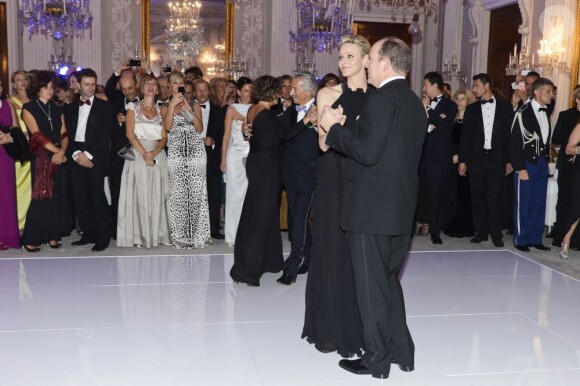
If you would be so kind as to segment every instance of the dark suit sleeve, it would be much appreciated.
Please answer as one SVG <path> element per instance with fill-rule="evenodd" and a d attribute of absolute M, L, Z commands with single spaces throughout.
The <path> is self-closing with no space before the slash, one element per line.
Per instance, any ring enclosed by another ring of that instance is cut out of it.
<path fill-rule="evenodd" d="M 293 138 L 302 132 L 306 127 L 302 120 L 292 125 L 287 114 L 288 108 L 284 114 L 278 115 L 278 119 L 281 124 L 276 128 L 276 132 L 278 136 L 282 139 L 287 141 Z"/>
<path fill-rule="evenodd" d="M 511 132 L 509 152 L 509 160 L 513 167 L 514 171 L 520 171 L 525 169 L 525 157 L 523 152 L 523 148 L 522 129 L 520 124 L 520 120 L 516 118 L 513 125 Z M 522 113 L 522 123 L 524 118 Z"/>
<path fill-rule="evenodd" d="M 393 122 L 394 116 L 393 104 L 384 93 L 377 92 L 370 95 L 367 103 L 353 129 L 336 124 L 331 127 L 326 139 L 326 144 L 348 156 L 350 158 L 366 166 L 372 166 L 376 164 L 382 155 L 392 127 L 389 124 Z"/>
<path fill-rule="evenodd" d="M 211 108 L 213 113 L 215 111 L 216 116 L 212 121 L 210 127 L 208 127 L 207 137 L 213 138 L 215 142 L 215 148 L 221 148 L 223 143 L 224 128 L 225 120 L 225 114 L 227 107 L 223 108 L 212 103 Z"/>
<path fill-rule="evenodd" d="M 115 98 L 116 88 L 116 86 L 121 76 L 117 76 L 114 72 L 107 81 L 105 87 L 105 92 L 110 101 L 111 100 Z"/>
<path fill-rule="evenodd" d="M 566 118 L 566 111 L 563 111 L 559 113 L 558 119 L 553 132 L 552 139 L 551 143 L 558 145 L 562 145 L 562 132 L 564 124 L 564 122 Z"/>
<path fill-rule="evenodd" d="M 464 114 L 464 120 L 463 124 L 460 138 L 459 151 L 458 155 L 459 157 L 459 162 L 469 164 L 469 153 L 470 151 L 472 138 L 476 127 L 475 112 L 473 107 L 467 106 L 466 110 Z"/>
<path fill-rule="evenodd" d="M 454 119 L 457 112 L 457 105 L 451 101 L 446 100 L 439 103 L 444 103 L 444 106 L 442 106 L 442 109 L 431 109 L 427 110 L 429 124 L 435 125 L 435 129 L 442 128 L 451 128 Z M 443 114 L 446 117 L 442 117 Z"/>

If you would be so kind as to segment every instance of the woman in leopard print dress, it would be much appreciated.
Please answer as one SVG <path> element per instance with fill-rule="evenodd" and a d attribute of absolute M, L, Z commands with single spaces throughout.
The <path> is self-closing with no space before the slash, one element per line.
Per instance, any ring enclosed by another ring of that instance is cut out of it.
<path fill-rule="evenodd" d="M 178 88 L 184 87 L 184 76 L 179 72 L 172 72 L 169 81 L 172 93 L 171 99 L 167 107 L 162 109 L 163 122 L 165 129 L 169 131 L 168 152 L 168 162 L 170 189 L 169 211 L 171 238 L 176 249 L 202 248 L 211 243 L 208 202 L 206 183 L 206 153 L 202 139 L 200 135 L 203 129 L 201 107 L 195 104 L 193 111 Z"/>

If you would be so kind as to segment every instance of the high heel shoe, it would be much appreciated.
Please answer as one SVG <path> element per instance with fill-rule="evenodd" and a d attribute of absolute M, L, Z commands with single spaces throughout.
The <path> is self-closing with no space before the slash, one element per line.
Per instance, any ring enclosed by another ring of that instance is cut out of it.
<path fill-rule="evenodd" d="M 429 224 L 423 224 L 420 235 L 423 236 L 428 236 L 429 234 Z"/>
<path fill-rule="evenodd" d="M 423 226 L 423 224 L 419 222 L 416 222 L 415 224 L 414 235 L 419 236 L 421 234 L 421 230 Z"/>
<path fill-rule="evenodd" d="M 51 248 L 54 249 L 58 249 L 62 248 L 62 244 L 61 244 L 57 242 L 56 244 L 52 244 L 50 241 L 47 245 Z"/>
<path fill-rule="evenodd" d="M 559 256 L 564 259 L 568 259 L 569 255 L 569 244 L 562 244 L 561 249 L 559 253 Z"/>
<path fill-rule="evenodd" d="M 30 247 L 26 245 L 22 245 L 23 250 L 24 250 L 30 253 L 39 252 L 40 250 L 40 248 L 35 246 Z"/>

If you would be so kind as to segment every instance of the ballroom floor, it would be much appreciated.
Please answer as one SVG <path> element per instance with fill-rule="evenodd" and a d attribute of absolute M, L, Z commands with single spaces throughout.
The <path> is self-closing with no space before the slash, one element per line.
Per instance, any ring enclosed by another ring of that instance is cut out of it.
<path fill-rule="evenodd" d="M 393 366 L 389 379 L 381 381 L 348 373 L 337 366 L 338 357 L 334 354 L 321 354 L 300 338 L 304 308 L 305 275 L 289 288 L 275 283 L 276 275 L 266 274 L 259 289 L 232 283 L 228 275 L 233 260 L 232 251 L 221 242 L 193 254 L 166 247 L 151 250 L 110 248 L 102 253 L 91 254 L 86 247 L 72 247 L 70 237 L 61 251 L 48 251 L 46 246 L 39 255 L 17 252 L 0 252 L 0 386 L 103 385 L 135 386 L 276 385 L 366 385 L 477 386 L 481 385 L 568 386 L 577 385 L 580 373 L 580 252 L 572 251 L 569 261 L 561 261 L 555 251 L 522 255 L 509 248 L 498 250 L 486 244 L 473 246 L 466 239 L 444 240 L 444 245 L 435 247 L 425 238 L 415 238 L 402 280 L 406 298 L 408 323 L 416 345 L 416 371 L 406 374 Z"/>

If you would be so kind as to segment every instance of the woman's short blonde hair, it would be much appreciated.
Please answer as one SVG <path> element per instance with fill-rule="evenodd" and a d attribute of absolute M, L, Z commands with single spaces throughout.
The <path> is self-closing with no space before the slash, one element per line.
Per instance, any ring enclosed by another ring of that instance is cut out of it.
<path fill-rule="evenodd" d="M 468 105 L 474 102 L 475 102 L 476 98 L 475 97 L 471 91 L 467 89 L 458 89 L 453 95 L 453 101 L 455 101 L 457 97 L 457 96 L 462 94 L 466 96 L 467 102 Z"/>
<path fill-rule="evenodd" d="M 349 43 L 356 45 L 360 48 L 363 55 L 370 55 L 371 45 L 368 40 L 364 37 L 359 35 L 344 35 L 339 43 L 339 49 L 345 44 Z"/>

